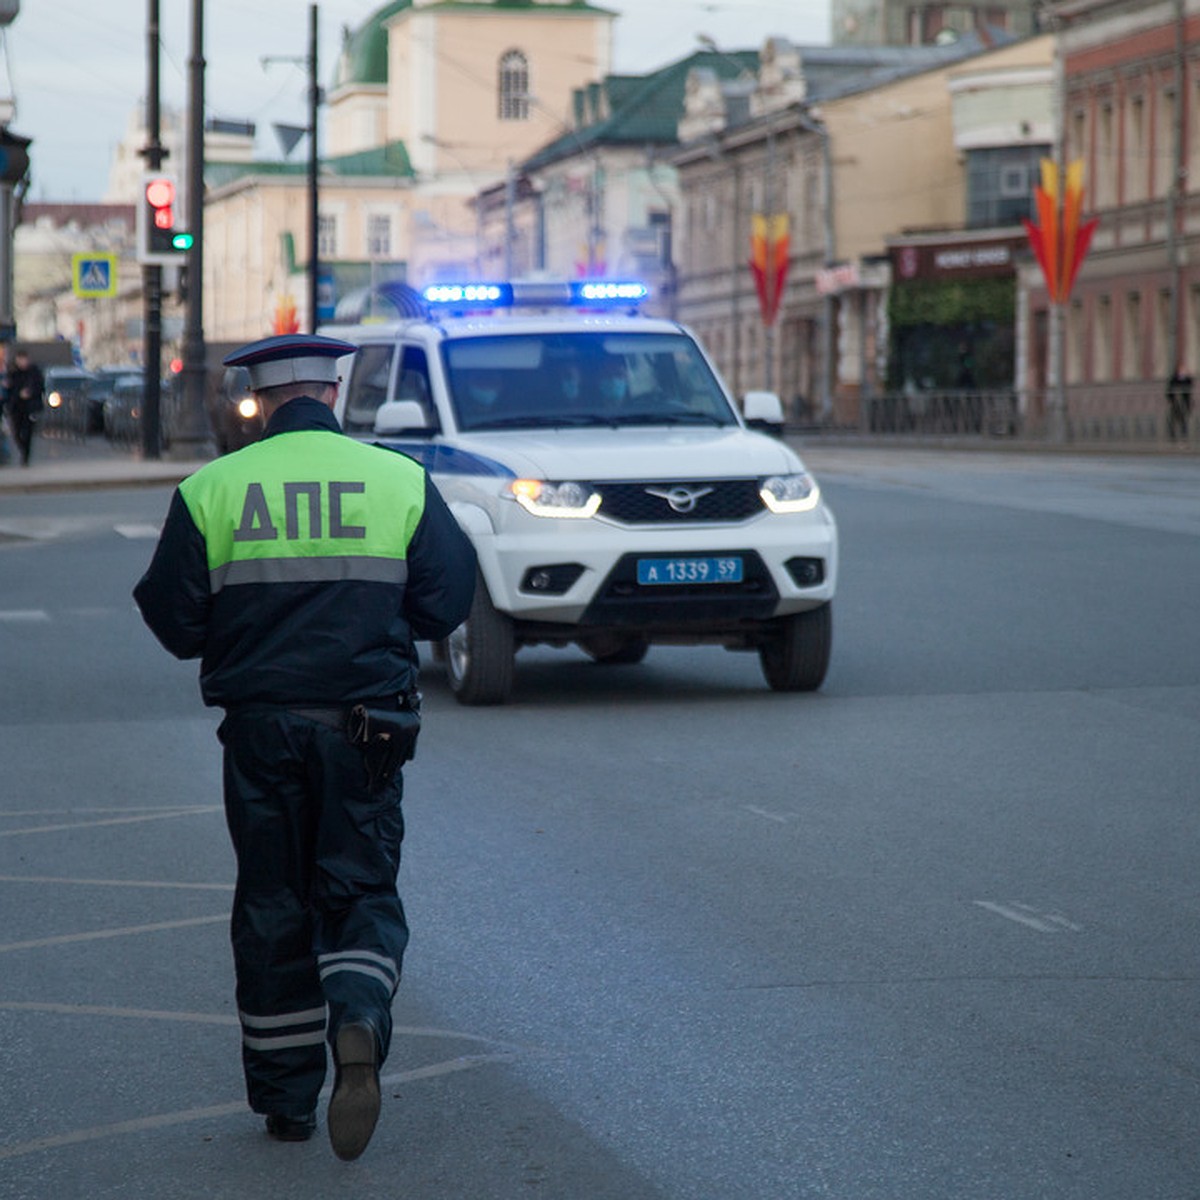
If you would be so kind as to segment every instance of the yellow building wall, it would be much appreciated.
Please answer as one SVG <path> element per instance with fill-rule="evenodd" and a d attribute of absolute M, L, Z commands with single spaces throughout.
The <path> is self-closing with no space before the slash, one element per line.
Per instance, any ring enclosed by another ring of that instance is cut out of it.
<path fill-rule="evenodd" d="M 547 6 L 540 10 L 404 10 L 394 18 L 389 30 L 389 137 L 404 140 L 415 163 L 444 171 L 466 170 L 492 175 L 503 174 L 510 160 L 521 160 L 571 126 L 571 93 L 610 71 L 610 15 Z M 527 120 L 500 120 L 498 108 L 499 62 L 507 50 L 521 51 L 528 63 L 530 100 Z M 443 150 L 425 140 L 433 134 Z"/>
<path fill-rule="evenodd" d="M 832 139 L 834 164 L 835 234 L 837 257 L 843 261 L 857 261 L 861 256 L 880 253 L 887 237 L 908 228 L 961 228 L 966 210 L 966 177 L 955 146 L 949 81 L 956 73 L 1006 69 L 1019 66 L 1048 66 L 1052 61 L 1052 39 L 1038 36 L 974 59 L 821 105 L 821 113 Z"/>

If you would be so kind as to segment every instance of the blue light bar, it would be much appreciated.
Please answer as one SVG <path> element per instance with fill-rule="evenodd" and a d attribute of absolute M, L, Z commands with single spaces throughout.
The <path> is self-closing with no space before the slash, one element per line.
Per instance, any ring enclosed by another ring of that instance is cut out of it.
<path fill-rule="evenodd" d="M 645 283 L 630 281 L 594 281 L 574 282 L 570 285 L 572 304 L 623 304 L 636 303 L 647 298 L 649 290 Z"/>
<path fill-rule="evenodd" d="M 437 284 L 426 287 L 421 295 L 431 307 L 461 312 L 520 307 L 547 309 L 576 307 L 590 309 L 635 307 L 649 296 L 649 288 L 642 281 L 576 280 L 571 281 L 466 282 Z"/>
<path fill-rule="evenodd" d="M 438 305 L 447 305 L 457 307 L 507 307 L 513 305 L 513 289 L 510 284 L 494 283 L 465 283 L 463 284 L 440 284 L 427 287 L 422 294 L 427 303 Z"/>

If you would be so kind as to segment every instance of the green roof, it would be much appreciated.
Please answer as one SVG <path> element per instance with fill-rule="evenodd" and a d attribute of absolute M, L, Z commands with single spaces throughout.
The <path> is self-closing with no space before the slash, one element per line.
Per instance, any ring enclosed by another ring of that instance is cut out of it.
<path fill-rule="evenodd" d="M 383 85 L 387 83 L 387 22 L 399 12 L 412 7 L 414 0 L 394 0 L 379 9 L 355 31 L 347 30 L 336 68 L 333 83 L 334 89 L 350 85 Z M 440 0 L 440 2 L 425 5 L 423 11 L 454 11 L 537 10 L 540 16 L 557 10 L 610 12 L 585 0 L 572 0 L 564 5 L 548 6 L 535 0 L 495 0 L 491 3 L 474 0 Z"/>
<path fill-rule="evenodd" d="M 525 171 L 539 168 L 599 145 L 659 143 L 670 144 L 677 142 L 677 125 L 683 115 L 687 75 L 693 68 L 708 68 L 720 78 L 729 79 L 756 73 L 760 62 L 757 50 L 726 52 L 700 51 L 646 76 L 612 76 L 574 92 L 573 107 L 577 120 L 577 127 L 544 146 L 521 165 Z"/>
<path fill-rule="evenodd" d="M 412 0 L 394 0 L 378 11 L 356 30 L 347 30 L 338 60 L 333 83 L 334 88 L 352 84 L 386 84 L 388 76 L 387 67 L 387 33 L 384 24 L 395 14 L 412 6 Z"/>
<path fill-rule="evenodd" d="M 321 159 L 320 167 L 323 176 L 411 178 L 415 175 L 404 141 L 395 141 L 382 146 L 351 154 Z M 205 162 L 205 183 L 210 188 L 215 188 L 252 176 L 305 177 L 308 169 L 307 161 L 260 160 L 249 162 Z"/>

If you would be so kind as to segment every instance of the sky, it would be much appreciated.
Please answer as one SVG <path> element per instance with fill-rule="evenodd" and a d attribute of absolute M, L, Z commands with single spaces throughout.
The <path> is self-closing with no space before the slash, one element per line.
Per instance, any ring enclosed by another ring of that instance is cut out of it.
<path fill-rule="evenodd" d="M 16 102 L 9 131 L 32 139 L 30 200 L 85 202 L 104 198 L 110 161 L 146 91 L 150 0 L 20 0 L 20 12 L 3 34 L 0 95 Z M 282 157 L 272 124 L 306 125 L 310 0 L 202 0 L 206 116 L 252 121 L 258 126 L 257 153 L 263 157 Z M 698 49 L 697 35 L 711 37 L 721 49 L 760 49 L 767 36 L 782 36 L 804 45 L 829 43 L 829 0 L 596 0 L 614 13 L 613 71 L 641 74 L 682 58 Z M 159 0 L 161 104 L 184 110 L 186 106 L 194 0 Z M 318 74 L 323 87 L 330 82 L 345 24 L 355 28 L 381 7 L 385 0 L 318 0 Z"/>

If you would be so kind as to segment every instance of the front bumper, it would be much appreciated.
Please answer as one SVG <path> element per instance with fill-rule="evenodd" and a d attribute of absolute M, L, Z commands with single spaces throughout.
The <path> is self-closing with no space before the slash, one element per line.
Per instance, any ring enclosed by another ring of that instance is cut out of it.
<path fill-rule="evenodd" d="M 837 530 L 832 514 L 822 505 L 807 513 L 780 515 L 766 513 L 744 523 L 625 527 L 597 519 L 577 520 L 534 517 L 506 504 L 499 515 L 504 521 L 490 534 L 474 537 L 483 576 L 495 607 L 521 623 L 554 627 L 611 628 L 661 635 L 728 631 L 819 606 L 833 598 L 837 580 Z M 635 575 L 638 558 L 740 556 L 745 566 L 742 582 L 639 586 Z M 548 579 L 551 591 L 535 585 Z"/>

